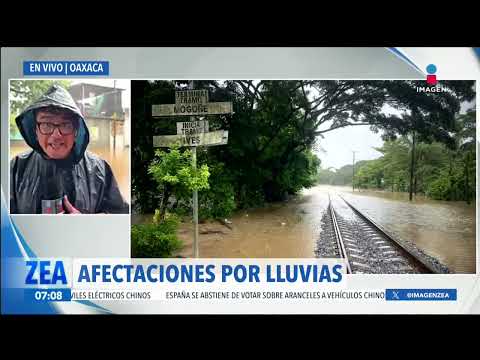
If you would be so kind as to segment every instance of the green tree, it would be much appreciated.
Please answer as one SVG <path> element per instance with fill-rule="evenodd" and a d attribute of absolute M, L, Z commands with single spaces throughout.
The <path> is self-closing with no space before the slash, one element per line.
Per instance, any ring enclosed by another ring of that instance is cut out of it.
<path fill-rule="evenodd" d="M 155 149 L 153 146 L 153 135 L 168 134 L 172 134 L 176 133 L 175 121 L 170 120 L 153 118 L 151 112 L 152 108 L 152 104 L 166 104 L 175 102 L 174 87 L 174 83 L 169 81 L 131 81 L 132 105 L 131 121 L 132 129 L 132 144 L 131 153 L 132 159 L 131 163 L 132 171 L 132 197 L 134 209 L 143 213 L 154 213 L 161 201 L 161 193 L 157 189 L 158 184 L 148 171 L 151 163 L 155 156 Z"/>
<path fill-rule="evenodd" d="M 153 223 L 141 224 L 132 225 L 131 234 L 131 253 L 133 258 L 146 258 L 167 257 L 171 257 L 175 251 L 181 249 L 182 243 L 177 237 L 178 219 L 170 214 L 169 217 L 160 221 L 154 217 Z"/>
<path fill-rule="evenodd" d="M 209 170 L 210 174 L 209 181 L 209 188 L 199 193 L 199 217 L 201 220 L 210 218 L 217 219 L 229 218 L 236 207 L 235 194 L 235 190 L 233 186 L 233 178 L 226 168 L 225 164 L 211 160 L 209 163 Z"/>
<path fill-rule="evenodd" d="M 383 162 L 380 158 L 376 160 L 367 161 L 358 164 L 358 170 L 355 175 L 355 187 L 362 188 L 374 188 L 379 189 L 383 188 L 384 176 L 384 171 Z"/>
<path fill-rule="evenodd" d="M 472 198 L 475 198 L 476 188 L 476 110 L 472 107 L 466 114 L 460 115 L 459 119 L 458 119 L 461 129 L 458 134 L 459 149 L 463 167 L 464 193 L 464 197 L 468 204 L 470 204 Z"/>
<path fill-rule="evenodd" d="M 10 80 L 11 108 L 11 113 L 17 115 L 43 94 L 54 84 L 58 84 L 68 90 L 71 84 L 71 80 Z"/>
<path fill-rule="evenodd" d="M 455 200 L 464 200 L 469 204 L 474 196 L 476 189 L 475 185 L 476 181 L 476 169 L 475 165 L 476 161 L 476 127 L 475 129 L 476 110 L 472 109 L 463 114 L 458 116 L 458 130 L 455 136 L 456 144 L 455 149 L 448 149 L 446 154 L 447 158 L 439 176 L 431 182 L 428 192 L 430 196 L 436 199 Z"/>
<path fill-rule="evenodd" d="M 407 175 L 409 163 L 409 147 L 408 140 L 404 137 L 391 141 L 386 141 L 381 148 L 376 148 L 376 150 L 383 154 L 382 159 L 384 170 L 384 188 L 391 189 L 391 191 L 405 191 L 405 187 L 407 182 Z"/>
<path fill-rule="evenodd" d="M 330 131 L 347 126 L 369 126 L 375 131 L 382 131 L 386 140 L 410 134 L 414 131 L 417 136 L 417 143 L 437 141 L 451 144 L 455 127 L 454 115 L 458 112 L 460 101 L 474 97 L 473 82 L 441 82 L 448 92 L 434 94 L 417 92 L 416 86 L 424 86 L 424 81 L 324 81 L 302 80 L 268 81 L 237 80 L 224 82 L 208 81 L 197 82 L 196 88 L 209 89 L 209 101 L 232 101 L 235 113 L 217 116 L 207 116 L 211 129 L 224 129 L 229 131 L 229 141 L 227 146 L 212 147 L 206 150 L 209 158 L 226 165 L 224 178 L 233 186 L 236 205 L 240 208 L 260 205 L 265 201 L 283 200 L 286 194 L 295 192 L 303 186 L 312 186 L 311 175 L 317 172 L 317 167 L 312 160 L 312 150 L 317 138 Z M 187 81 L 134 81 L 132 85 L 132 120 L 133 128 L 132 169 L 136 175 L 132 184 L 134 200 L 145 211 L 152 211 L 158 199 L 150 180 L 144 175 L 153 156 L 152 135 L 175 134 L 175 118 L 152 118 L 150 105 L 175 103 L 175 89 L 185 88 Z M 336 171 L 334 182 L 344 185 L 351 182 L 352 166 Z M 401 174 L 405 169 L 395 168 L 395 173 L 385 174 L 402 190 L 407 179 Z M 397 115 L 384 111 L 386 104 L 396 109 Z"/>
<path fill-rule="evenodd" d="M 424 194 L 434 199 L 443 200 L 464 200 L 470 202 L 475 193 L 475 167 L 476 157 L 475 146 L 476 142 L 475 119 L 475 110 L 470 110 L 465 114 L 457 116 L 456 130 L 453 134 L 455 141 L 453 149 L 442 142 L 419 142 L 415 145 L 413 174 L 411 165 L 412 155 L 412 139 L 408 136 L 402 136 L 395 140 L 384 142 L 383 146 L 377 149 L 383 156 L 379 159 L 358 163 L 358 170 L 355 181 L 358 187 L 376 187 L 398 191 L 409 191 Z"/>
<path fill-rule="evenodd" d="M 335 172 L 335 175 L 333 181 L 333 185 L 338 185 L 342 186 L 347 185 L 351 185 L 352 182 L 353 166 L 350 164 L 342 167 Z"/>
<path fill-rule="evenodd" d="M 201 190 L 209 188 L 208 180 L 210 175 L 208 166 L 204 164 L 197 168 L 193 168 L 192 163 L 192 154 L 190 150 L 181 151 L 177 148 L 173 148 L 169 151 L 156 150 L 155 157 L 147 171 L 151 174 L 158 185 L 158 189 L 161 195 L 160 210 L 160 218 L 164 219 L 166 211 L 171 195 L 175 197 L 175 203 L 172 207 L 176 207 L 179 201 L 189 201 L 194 190 Z"/>
<path fill-rule="evenodd" d="M 15 121 L 16 115 L 12 113 L 10 113 L 9 116 L 9 124 L 10 138 L 13 139 L 22 139 L 20 132 L 20 131 L 17 126 Z"/>
<path fill-rule="evenodd" d="M 320 167 L 318 171 L 317 178 L 317 182 L 318 184 L 322 184 L 333 185 L 334 183 L 335 172 L 333 167 L 327 168 L 329 169 L 324 169 Z"/>

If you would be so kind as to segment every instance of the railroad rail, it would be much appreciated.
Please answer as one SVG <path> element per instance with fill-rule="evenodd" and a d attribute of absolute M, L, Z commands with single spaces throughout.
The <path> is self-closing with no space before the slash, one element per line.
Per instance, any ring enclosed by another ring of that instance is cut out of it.
<path fill-rule="evenodd" d="M 329 201 L 328 210 L 334 231 L 336 246 L 340 257 L 345 259 L 348 273 L 375 273 L 380 274 L 397 273 L 441 273 L 418 252 L 414 251 L 365 214 L 338 194 L 333 201 L 329 193 Z"/>

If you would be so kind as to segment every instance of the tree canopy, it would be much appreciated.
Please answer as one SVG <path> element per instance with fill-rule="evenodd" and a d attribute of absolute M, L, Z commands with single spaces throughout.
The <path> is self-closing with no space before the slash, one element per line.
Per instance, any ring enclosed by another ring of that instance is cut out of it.
<path fill-rule="evenodd" d="M 475 110 L 471 109 L 467 113 L 457 116 L 457 130 L 454 136 L 454 149 L 441 142 L 418 142 L 415 151 L 412 155 L 412 137 L 404 135 L 394 140 L 385 141 L 383 146 L 375 149 L 383 155 L 377 159 L 357 162 L 354 181 L 355 188 L 366 189 L 381 189 L 389 191 L 406 192 L 410 190 L 410 174 L 412 170 L 413 180 L 413 193 L 425 195 L 438 200 L 462 200 L 468 203 L 474 198 L 476 189 L 476 174 L 475 170 L 476 152 Z M 318 182 L 323 184 L 338 185 L 350 185 L 352 180 L 352 165 L 347 165 L 337 170 L 323 169 L 319 171 Z M 411 170 L 411 159 L 413 155 L 415 167 Z"/>
<path fill-rule="evenodd" d="M 53 84 L 57 84 L 67 89 L 70 87 L 71 81 L 67 80 L 10 80 L 10 87 L 11 103 L 10 112 L 13 114 L 17 114 L 24 110 L 25 107 L 29 105 L 47 91 Z"/>
<path fill-rule="evenodd" d="M 324 133 L 346 126 L 367 125 L 374 131 L 381 131 L 386 140 L 416 132 L 421 140 L 427 142 L 437 141 L 455 148 L 455 133 L 458 129 L 456 116 L 462 101 L 469 101 L 474 98 L 473 81 L 445 81 L 440 83 L 446 92 L 426 93 L 416 91 L 418 86 L 425 86 L 425 81 L 355 81 L 313 80 L 230 80 L 221 82 L 215 81 L 195 81 L 195 89 L 209 89 L 209 101 L 233 101 L 234 114 L 209 116 L 210 130 L 223 129 L 230 131 L 228 145 L 201 149 L 198 156 L 199 162 L 223 169 L 216 177 L 220 176 L 232 187 L 236 206 L 240 208 L 259 205 L 266 201 L 282 200 L 300 189 L 314 184 L 320 163 L 313 150 Z M 154 156 L 152 135 L 176 134 L 175 122 L 180 118 L 152 118 L 151 105 L 175 103 L 175 90 L 184 88 L 188 81 L 132 81 L 132 146 L 133 194 L 139 209 L 144 212 L 152 212 L 159 203 L 159 197 L 153 190 L 157 186 L 146 170 Z"/>

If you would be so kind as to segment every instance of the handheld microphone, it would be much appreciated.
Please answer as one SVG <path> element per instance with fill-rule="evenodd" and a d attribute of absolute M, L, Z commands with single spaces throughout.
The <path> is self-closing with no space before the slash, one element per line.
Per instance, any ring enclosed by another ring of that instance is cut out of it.
<path fill-rule="evenodd" d="M 42 201 L 42 214 L 57 214 L 65 212 L 63 205 L 64 188 L 63 183 L 62 177 L 57 175 L 52 175 L 47 178 L 44 195 Z"/>

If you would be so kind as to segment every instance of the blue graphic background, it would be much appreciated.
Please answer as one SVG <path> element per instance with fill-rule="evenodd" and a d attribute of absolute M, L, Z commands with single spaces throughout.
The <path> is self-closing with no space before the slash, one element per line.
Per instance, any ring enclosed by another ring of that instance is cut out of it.
<path fill-rule="evenodd" d="M 8 209 L 7 209 L 3 190 L 1 190 L 1 288 L 1 310 L 2 314 L 42 314 L 47 315 L 58 314 L 54 305 L 48 301 L 38 301 L 28 294 L 35 289 L 14 288 L 6 287 L 8 277 L 15 276 L 21 269 L 13 265 L 17 262 L 5 260 L 9 259 L 21 259 L 25 260 L 36 257 L 35 253 L 29 247 L 22 235 L 8 215 Z M 110 311 L 89 301 L 83 300 L 77 300 L 78 303 L 89 306 L 103 313 L 111 313 Z"/>

